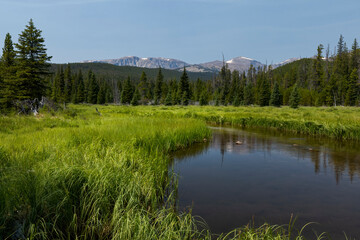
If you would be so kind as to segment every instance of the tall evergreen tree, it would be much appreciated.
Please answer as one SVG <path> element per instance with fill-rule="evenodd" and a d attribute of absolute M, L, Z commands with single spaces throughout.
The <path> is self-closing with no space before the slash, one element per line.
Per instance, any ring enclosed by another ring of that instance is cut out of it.
<path fill-rule="evenodd" d="M 262 79 L 260 85 L 260 93 L 259 102 L 260 106 L 268 106 L 269 104 L 271 92 L 270 93 L 270 88 L 268 80 L 265 77 L 264 72 L 262 75 Z"/>
<path fill-rule="evenodd" d="M 239 90 L 240 80 L 240 76 L 238 71 L 236 70 L 234 70 L 231 75 L 232 77 L 231 85 L 229 93 L 227 100 L 228 103 L 230 103 L 234 104 L 235 97 L 237 97 L 239 100 L 238 94 L 237 94 Z"/>
<path fill-rule="evenodd" d="M 7 109 L 11 108 L 12 103 L 15 98 L 19 95 L 17 92 L 19 87 L 18 83 L 15 78 L 16 70 L 15 56 L 16 54 L 13 47 L 13 43 L 11 37 L 11 36 L 8 32 L 5 38 L 4 45 L 2 51 L 2 55 L 0 63 L 0 96 L 1 96 L 0 100 L 0 104 L 2 108 Z"/>
<path fill-rule="evenodd" d="M 80 69 L 78 74 L 77 77 L 78 86 L 77 90 L 77 94 L 76 98 L 78 103 L 82 103 L 86 101 L 85 88 L 85 86 L 83 76 L 81 69 Z"/>
<path fill-rule="evenodd" d="M 159 70 L 159 71 L 156 79 L 154 93 L 154 100 L 156 105 L 160 103 L 162 95 L 162 91 L 163 79 L 164 78 L 160 67 Z"/>
<path fill-rule="evenodd" d="M 300 97 L 298 87 L 296 83 L 295 85 L 292 92 L 290 96 L 289 103 L 290 107 L 293 108 L 298 108 L 300 100 Z"/>
<path fill-rule="evenodd" d="M 65 82 L 64 91 L 64 100 L 65 102 L 69 102 L 71 101 L 72 87 L 73 81 L 72 77 L 70 64 L 67 64 L 66 68 L 64 72 L 64 84 Z"/>
<path fill-rule="evenodd" d="M 168 91 L 167 95 L 164 102 L 164 105 L 169 106 L 173 105 L 172 104 L 172 91 Z"/>
<path fill-rule="evenodd" d="M 349 80 L 349 84 L 346 96 L 346 105 L 350 106 L 354 106 L 356 103 L 358 96 L 358 88 L 357 84 L 359 79 L 358 72 L 358 71 L 355 67 L 351 73 Z"/>
<path fill-rule="evenodd" d="M 74 74 L 73 76 L 72 74 L 72 82 L 71 86 L 72 84 L 71 96 L 70 98 L 72 103 L 76 104 L 78 103 L 77 99 L 77 95 L 78 83 L 79 85 L 78 80 L 78 74 Z"/>
<path fill-rule="evenodd" d="M 63 102 L 64 100 L 64 91 L 65 87 L 64 76 L 63 70 L 61 65 L 60 67 L 56 73 L 54 79 L 52 83 L 52 92 L 51 97 L 53 101 L 58 102 Z"/>
<path fill-rule="evenodd" d="M 270 105 L 277 107 L 280 107 L 282 102 L 279 86 L 278 82 L 275 82 L 271 96 L 270 101 Z"/>
<path fill-rule="evenodd" d="M 244 104 L 246 105 L 250 105 L 254 103 L 253 89 L 252 82 L 250 82 L 250 80 L 244 89 Z"/>
<path fill-rule="evenodd" d="M 89 81 L 87 96 L 87 102 L 92 104 L 96 104 L 97 102 L 97 97 L 99 90 L 99 86 L 94 73 L 91 72 L 93 71 L 89 71 L 89 77 L 88 81 Z"/>
<path fill-rule="evenodd" d="M 185 66 L 183 72 L 183 73 L 180 79 L 179 86 L 179 90 L 178 95 L 180 98 L 183 105 L 187 105 L 189 102 L 190 98 L 190 94 L 189 79 Z"/>
<path fill-rule="evenodd" d="M 141 77 L 140 76 L 140 81 L 138 85 L 138 89 L 141 97 L 140 100 L 141 104 L 145 104 L 148 103 L 149 99 L 149 86 L 146 74 L 143 70 Z"/>
<path fill-rule="evenodd" d="M 323 64 L 323 59 L 322 52 L 324 48 L 322 44 L 320 44 L 317 49 L 317 56 L 315 61 L 314 62 L 314 77 L 313 81 L 314 87 L 317 92 L 320 92 L 323 86 L 324 71 Z"/>
<path fill-rule="evenodd" d="M 141 97 L 140 94 L 139 90 L 137 88 L 134 92 L 133 97 L 131 101 L 131 105 L 135 106 L 139 105 L 139 101 Z"/>
<path fill-rule="evenodd" d="M 355 69 L 359 70 L 359 46 L 356 38 L 355 37 L 354 42 L 352 46 L 351 57 L 350 67 L 351 69 Z"/>
<path fill-rule="evenodd" d="M 208 105 L 208 101 L 207 94 L 206 90 L 203 90 L 200 96 L 199 103 L 201 106 Z"/>
<path fill-rule="evenodd" d="M 100 104 L 105 104 L 106 100 L 106 83 L 102 83 L 99 89 L 97 96 L 97 102 L 95 103 Z"/>
<path fill-rule="evenodd" d="M 65 83 L 64 74 L 62 66 L 60 66 L 60 69 L 57 75 L 58 79 L 57 84 L 58 82 L 58 87 L 57 85 L 58 91 L 58 101 L 63 102 L 65 101 Z"/>
<path fill-rule="evenodd" d="M 125 82 L 124 82 L 121 95 L 121 103 L 124 104 L 130 104 L 133 97 L 133 88 L 131 83 L 130 76 L 129 76 Z"/>
<path fill-rule="evenodd" d="M 29 22 L 24 31 L 19 35 L 18 43 L 15 45 L 17 49 L 17 62 L 19 66 L 17 73 L 17 86 L 19 87 L 17 93 L 14 97 L 19 99 L 40 98 L 44 95 L 47 86 L 43 76 L 49 74 L 49 70 L 50 64 L 47 62 L 50 61 L 51 57 L 47 55 L 46 50 L 44 43 L 45 41 L 41 34 L 42 31 L 36 28 L 31 18 Z"/>

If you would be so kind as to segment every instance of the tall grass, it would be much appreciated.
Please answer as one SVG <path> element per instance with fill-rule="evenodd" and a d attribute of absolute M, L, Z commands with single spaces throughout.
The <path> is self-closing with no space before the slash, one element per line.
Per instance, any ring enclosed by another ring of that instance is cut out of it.
<path fill-rule="evenodd" d="M 179 213 L 174 206 L 176 202 L 176 180 L 168 168 L 170 152 L 202 140 L 211 134 L 205 122 L 237 124 L 242 123 L 241 117 L 256 120 L 246 120 L 246 125 L 255 126 L 271 122 L 260 119 L 267 119 L 263 114 L 234 108 L 160 107 L 134 107 L 98 106 L 101 116 L 95 112 L 94 107 L 84 106 L 71 106 L 70 110 L 54 115 L 46 112 L 37 117 L 4 116 L 0 118 L 0 239 L 209 239 L 214 238 L 206 227 L 198 227 L 205 224 L 198 221 L 189 213 Z M 286 231 L 277 227 L 265 225 L 259 228 L 244 228 L 219 237 L 223 239 L 287 239 Z M 348 125 L 348 120 L 339 120 L 338 124 Z M 244 238 L 245 234 L 249 234 L 257 238 Z M 299 112 L 290 112 L 294 118 Z M 281 110 L 284 115 L 289 109 Z M 358 123 L 353 126 L 357 130 Z"/>
<path fill-rule="evenodd" d="M 2 129 L 1 134 L 0 169 L 1 237 L 40 239 L 151 239 L 167 237 L 186 238 L 201 237 L 202 233 L 196 230 L 192 216 L 188 214 L 178 215 L 174 208 L 166 208 L 164 201 L 165 192 L 168 188 L 169 179 L 168 166 L 168 153 L 200 140 L 209 135 L 209 131 L 204 124 L 197 120 L 172 118 L 162 119 L 151 117 L 111 116 L 101 117 L 89 114 L 85 114 L 72 120 L 62 116 L 43 116 L 39 118 L 27 117 L 4 117 L 0 119 Z M 175 201 L 173 198 L 166 201 Z"/>
<path fill-rule="evenodd" d="M 324 136 L 336 139 L 360 141 L 360 108 L 356 107 L 301 107 L 298 109 L 294 109 L 287 107 L 278 108 L 274 107 L 239 107 L 193 106 L 183 107 L 179 106 L 169 107 L 124 107 L 120 108 L 113 106 L 100 109 L 108 113 L 115 112 L 131 115 L 144 116 L 153 116 L 164 117 L 175 116 L 179 117 L 200 119 L 210 124 L 227 125 L 246 127 L 257 127 L 268 128 L 302 134 L 306 134 L 316 136 Z M 85 111 L 86 107 L 82 106 L 75 106 L 80 110 Z"/>

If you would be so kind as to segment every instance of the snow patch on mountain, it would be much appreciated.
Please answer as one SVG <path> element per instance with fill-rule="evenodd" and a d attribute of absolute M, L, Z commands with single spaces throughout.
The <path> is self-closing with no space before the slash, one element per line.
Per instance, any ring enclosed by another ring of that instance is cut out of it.
<path fill-rule="evenodd" d="M 189 64 L 183 61 L 175 59 L 158 57 L 154 57 L 140 58 L 136 56 L 128 56 L 116 59 L 94 60 L 83 61 L 89 63 L 99 62 L 107 63 L 119 66 L 132 66 L 148 68 L 158 68 L 160 67 L 166 69 L 178 70 L 182 71 L 185 66 L 189 72 L 216 72 L 220 71 L 223 66 L 224 62 L 217 60 L 210 62 L 203 63 L 199 64 Z M 231 71 L 236 70 L 240 72 L 247 71 L 251 65 L 255 68 L 262 67 L 266 65 L 251 58 L 241 56 L 225 61 L 225 62 Z M 271 64 L 273 69 L 300 59 L 298 58 L 292 58 L 275 64 Z"/>

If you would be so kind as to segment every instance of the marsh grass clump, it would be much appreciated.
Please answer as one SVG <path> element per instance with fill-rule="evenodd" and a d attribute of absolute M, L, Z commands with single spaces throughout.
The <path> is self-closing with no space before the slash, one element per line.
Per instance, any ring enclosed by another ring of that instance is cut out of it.
<path fill-rule="evenodd" d="M 0 167 L 0 204 L 0 234 L 2 238 L 61 239 L 153 239 L 166 237 L 191 238 L 201 235 L 195 229 L 192 216 L 188 214 L 178 214 L 174 209 L 165 207 L 164 197 L 168 187 L 169 180 L 168 165 L 169 160 L 168 153 L 209 136 L 210 132 L 201 121 L 193 119 L 165 118 L 164 119 L 130 115 L 131 111 L 123 111 L 119 114 L 103 111 L 103 116 L 93 116 L 93 111 L 84 106 L 86 110 L 78 116 L 76 108 L 70 112 L 76 112 L 69 119 L 68 112 L 60 113 L 55 117 L 45 114 L 42 118 L 26 117 L 1 117 L 0 122 L 3 127 L 1 132 Z"/>

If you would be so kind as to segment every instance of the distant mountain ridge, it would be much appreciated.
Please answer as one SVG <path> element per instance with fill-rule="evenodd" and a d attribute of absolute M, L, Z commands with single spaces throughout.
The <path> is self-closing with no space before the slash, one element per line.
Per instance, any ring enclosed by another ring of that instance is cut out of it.
<path fill-rule="evenodd" d="M 96 60 L 92 60 L 84 61 L 84 63 L 107 63 L 118 66 L 131 66 L 147 68 L 156 68 L 160 67 L 165 69 L 176 70 L 182 70 L 183 67 L 186 67 L 188 72 L 216 72 L 220 71 L 223 65 L 223 61 L 216 60 L 209 62 L 197 64 L 190 64 L 180 60 L 168 58 L 156 57 L 142 58 L 135 56 L 129 56 L 116 59 Z M 256 68 L 261 67 L 266 65 L 251 58 L 243 57 L 236 57 L 224 62 L 228 65 L 228 66 L 231 71 L 236 70 L 241 71 L 239 72 L 247 71 L 252 64 Z M 276 68 L 294 61 L 299 60 L 299 58 L 291 58 L 279 63 L 272 64 L 273 68 Z"/>

